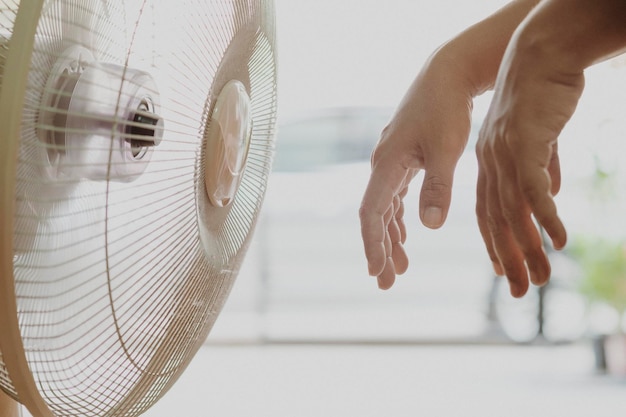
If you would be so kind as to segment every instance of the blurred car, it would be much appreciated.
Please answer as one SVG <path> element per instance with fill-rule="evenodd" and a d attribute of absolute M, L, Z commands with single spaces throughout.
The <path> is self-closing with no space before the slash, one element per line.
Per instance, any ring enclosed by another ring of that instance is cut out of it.
<path fill-rule="evenodd" d="M 328 218 L 342 214 L 353 216 L 355 204 L 359 202 L 364 183 L 368 176 L 370 155 L 379 137 L 381 131 L 391 117 L 392 109 L 386 108 L 341 108 L 339 109 L 324 109 L 314 113 L 294 118 L 279 125 L 273 171 L 264 208 L 269 217 L 298 216 L 308 216 L 300 218 L 305 222 L 313 221 L 311 217 Z"/>

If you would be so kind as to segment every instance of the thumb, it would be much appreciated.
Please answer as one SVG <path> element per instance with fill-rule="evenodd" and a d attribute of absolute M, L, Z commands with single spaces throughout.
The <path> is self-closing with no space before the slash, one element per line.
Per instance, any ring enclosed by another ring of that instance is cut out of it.
<path fill-rule="evenodd" d="M 454 171 L 456 164 L 456 160 L 440 160 L 428 165 L 432 165 L 425 168 L 425 174 L 420 194 L 420 217 L 423 224 L 427 227 L 435 230 L 444 224 L 450 205 Z"/>

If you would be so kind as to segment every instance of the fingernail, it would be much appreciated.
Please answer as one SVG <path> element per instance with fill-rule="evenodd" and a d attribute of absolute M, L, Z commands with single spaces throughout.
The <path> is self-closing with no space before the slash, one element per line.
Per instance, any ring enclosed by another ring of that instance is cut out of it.
<path fill-rule="evenodd" d="M 427 207 L 424 211 L 423 217 L 423 221 L 424 225 L 430 228 L 436 228 L 441 226 L 443 218 L 443 212 L 441 208 L 437 207 Z"/>

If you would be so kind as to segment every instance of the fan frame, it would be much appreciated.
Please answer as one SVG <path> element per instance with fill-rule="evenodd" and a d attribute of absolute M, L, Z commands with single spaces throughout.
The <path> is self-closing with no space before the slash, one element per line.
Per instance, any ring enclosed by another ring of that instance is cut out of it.
<path fill-rule="evenodd" d="M 27 87 L 33 58 L 37 33 L 46 0 L 30 0 L 20 4 L 17 10 L 12 33 L 8 42 L 3 81 L 0 91 L 0 143 L 4 144 L 0 157 L 0 232 L 0 303 L 0 351 L 11 385 L 5 388 L 10 397 L 22 403 L 33 415 L 44 417 L 54 417 L 52 410 L 44 398 L 31 371 L 22 337 L 17 306 L 14 266 L 16 201 L 16 189 L 18 161 Z M 276 52 L 272 46 L 273 73 L 273 121 L 270 125 L 273 133 L 276 109 Z M 217 91 L 212 89 L 207 99 L 207 115 L 212 115 L 214 100 L 212 95 Z M 273 18 L 272 25 L 263 31 L 268 40 L 274 36 Z M 142 395 L 142 387 L 130 391 L 125 398 Z M 236 275 L 242 256 L 237 253 L 236 262 L 231 273 Z M 234 0 L 235 8 L 245 7 L 244 1 Z M 215 78 L 211 88 L 216 88 L 221 79 Z M 252 232 L 257 219 L 254 218 L 250 227 Z M 201 337 L 195 343 L 201 344 L 205 338 Z M 203 136 L 202 147 L 204 150 L 206 137 Z M 218 208 L 223 213 L 231 208 Z M 168 386 L 174 383 L 177 377 L 169 381 Z M 205 333 L 209 332 L 211 326 L 206 326 Z M 242 248 L 244 255 L 247 242 Z M 274 1 L 270 0 L 272 10 Z M 229 291 L 224 291 L 226 297 Z M 204 192 L 204 183 L 201 188 Z"/>
<path fill-rule="evenodd" d="M 16 171 L 24 100 L 36 33 L 43 6 L 44 0 L 30 0 L 27 5 L 21 3 L 16 15 L 13 32 L 8 42 L 8 48 L 0 98 L 0 141 L 4 148 L 0 155 L 0 169 L 3 173 L 0 177 L 5 180 L 0 182 L 0 231 L 14 231 Z M 13 232 L 0 234 L 0 300 L 0 350 L 3 360 L 20 401 L 31 411 L 39 415 L 53 417 L 52 413 L 38 392 L 34 378 L 29 368 L 24 352 L 18 321 L 13 272 Z"/>

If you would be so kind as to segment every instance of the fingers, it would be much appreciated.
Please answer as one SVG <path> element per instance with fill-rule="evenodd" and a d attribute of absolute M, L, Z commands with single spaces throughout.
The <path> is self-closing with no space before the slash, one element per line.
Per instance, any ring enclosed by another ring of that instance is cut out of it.
<path fill-rule="evenodd" d="M 483 204 L 480 209 L 479 224 L 483 237 L 486 243 L 497 273 L 506 275 L 509 280 L 512 295 L 518 297 L 524 295 L 528 288 L 528 281 L 524 259 L 524 255 L 515 241 L 515 237 L 509 225 L 507 219 L 515 216 L 509 202 L 515 197 L 510 192 L 504 191 L 510 195 L 501 195 L 496 173 L 497 167 L 490 149 L 486 149 L 481 156 L 481 192 L 483 196 Z M 503 201 L 507 207 L 508 215 L 503 212 Z"/>
<path fill-rule="evenodd" d="M 496 197 L 488 201 L 488 209 L 492 220 L 491 225 L 491 232 L 500 262 L 510 282 L 511 292 L 514 296 L 520 296 L 526 293 L 530 274 L 530 281 L 537 285 L 544 285 L 550 277 L 550 265 L 543 249 L 543 243 L 531 216 L 531 211 L 525 200 L 523 193 L 507 179 L 512 179 L 514 184 L 516 178 L 515 173 L 511 173 L 509 178 L 503 171 L 505 167 L 499 163 L 496 168 L 499 172 L 497 188 L 494 192 Z M 510 170 L 510 162 L 505 166 Z"/>
<path fill-rule="evenodd" d="M 527 163 L 522 163 L 519 176 L 519 186 L 522 191 L 524 198 L 527 202 L 538 223 L 544 228 L 547 234 L 551 237 L 553 246 L 557 249 L 561 249 L 565 246 L 567 238 L 565 228 L 558 216 L 556 206 L 551 191 L 554 187 L 552 186 L 550 177 L 551 173 L 547 170 L 537 169 Z"/>
<path fill-rule="evenodd" d="M 496 221 L 492 223 L 492 236 L 496 236 L 500 233 L 507 237 L 507 241 L 495 243 L 500 261 L 511 285 L 511 291 L 513 295 L 522 295 L 528 290 L 528 273 L 530 277 L 530 281 L 537 285 L 544 285 L 550 277 L 550 266 L 546 255 L 543 249 L 543 243 L 536 227 L 532 220 L 528 206 L 522 203 L 523 199 L 516 188 L 503 188 L 502 184 L 498 189 L 500 208 L 502 217 L 497 217 Z M 489 211 L 497 214 L 493 216 L 498 216 L 497 208 L 493 208 Z"/>
<path fill-rule="evenodd" d="M 395 272 L 400 275 L 406 272 L 408 268 L 408 258 L 403 246 L 406 239 L 406 230 L 402 231 L 404 224 L 402 220 L 402 216 L 404 211 L 403 206 L 403 202 L 399 196 L 394 199 L 394 213 L 387 228 L 391 243 L 391 255 L 394 265 Z"/>
<path fill-rule="evenodd" d="M 411 169 L 404 168 L 395 161 L 387 163 L 380 159 L 374 161 L 374 167 L 360 208 L 361 230 L 370 275 L 378 277 L 379 287 L 383 289 L 390 288 L 395 281 L 396 275 L 403 274 L 408 269 L 409 261 L 403 246 L 407 235 L 404 220 L 404 205 L 403 200 L 408 190 L 408 184 L 415 175 L 417 168 Z M 424 181 L 420 195 L 420 218 L 427 227 L 439 228 L 445 220 L 450 205 L 453 176 L 457 159 L 456 155 L 442 154 L 437 158 L 432 158 L 432 169 L 426 169 Z"/>
<path fill-rule="evenodd" d="M 565 244 L 566 237 L 565 230 L 558 216 L 552 195 L 554 177 L 559 181 L 558 158 L 549 158 L 550 148 L 546 149 L 548 166 L 544 167 L 534 159 L 525 155 L 521 156 L 507 148 L 503 140 L 489 142 L 482 140 L 477 147 L 477 154 L 479 165 L 476 212 L 480 231 L 497 274 L 508 276 L 512 296 L 521 297 L 528 291 L 529 281 L 537 285 L 543 285 L 548 282 L 551 273 L 550 266 L 541 237 L 533 220 L 533 216 L 552 238 L 556 248 Z"/>
<path fill-rule="evenodd" d="M 489 219 L 487 205 L 487 193 L 489 177 L 486 172 L 484 163 L 480 152 L 477 152 L 477 155 L 479 163 L 479 170 L 477 180 L 477 188 L 476 213 L 479 229 L 487 250 L 490 259 L 493 265 L 494 270 L 497 275 L 505 275 L 504 271 L 501 265 L 492 240 L 489 224 Z"/>
<path fill-rule="evenodd" d="M 396 163 L 386 164 L 382 162 L 375 164 L 360 208 L 361 230 L 368 265 L 369 275 L 378 277 L 379 288 L 386 289 L 393 285 L 396 275 L 404 273 L 408 267 L 408 258 L 402 244 L 406 241 L 406 228 L 403 220 L 404 206 L 402 199 L 406 195 L 408 183 L 414 175 L 412 170 L 404 168 Z"/>
<path fill-rule="evenodd" d="M 387 260 L 382 271 L 377 277 L 378 287 L 383 290 L 386 290 L 392 287 L 395 282 L 396 273 L 394 263 L 391 257 L 387 259 Z"/>
<path fill-rule="evenodd" d="M 387 226 L 387 232 L 385 233 L 383 246 L 385 250 L 385 263 L 382 270 L 377 276 L 379 289 L 389 289 L 395 281 L 396 272 L 392 254 L 393 248 L 392 236 L 389 232 L 389 227 L 392 223 L 393 216 L 395 211 L 392 206 L 387 212 L 383 218 L 384 222 Z"/>
<path fill-rule="evenodd" d="M 509 281 L 512 295 L 519 298 L 527 292 L 529 280 L 536 285 L 543 285 L 548 282 L 551 272 L 550 265 L 539 233 L 530 213 L 552 238 L 554 247 L 558 249 L 564 247 L 566 240 L 565 228 L 557 215 L 555 205 L 548 191 L 548 181 L 544 181 L 544 187 L 537 183 L 522 190 L 517 184 L 502 180 L 497 183 L 485 179 L 490 174 L 479 174 L 477 188 L 477 201 L 476 212 L 480 231 L 497 275 L 506 275 Z M 537 194 L 543 194 L 545 198 L 537 199 Z"/>

